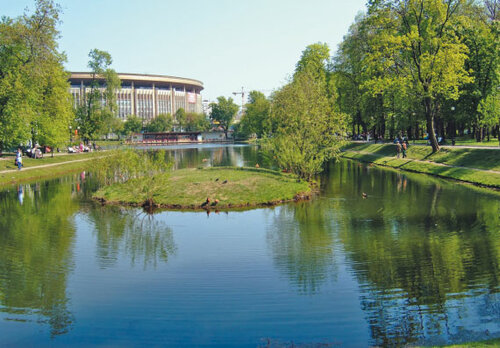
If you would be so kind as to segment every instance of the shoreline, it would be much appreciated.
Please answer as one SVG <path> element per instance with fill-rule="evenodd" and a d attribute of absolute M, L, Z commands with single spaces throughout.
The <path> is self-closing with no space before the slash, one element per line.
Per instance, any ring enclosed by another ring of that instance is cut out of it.
<path fill-rule="evenodd" d="M 431 153 L 430 149 L 426 147 L 409 145 L 407 158 L 396 158 L 395 153 L 395 146 L 391 144 L 382 144 L 352 143 L 343 148 L 341 157 L 366 163 L 371 163 L 378 166 L 410 172 L 435 176 L 481 187 L 496 191 L 500 190 L 500 150 L 483 148 L 446 148 L 435 154 Z"/>
<path fill-rule="evenodd" d="M 193 168 L 176 170 L 167 175 L 153 177 L 149 183 L 144 184 L 144 178 L 133 179 L 123 183 L 118 183 L 103 187 L 93 195 L 93 199 L 103 204 L 142 207 L 146 209 L 157 209 L 195 211 L 243 210 L 264 207 L 269 207 L 290 202 L 305 201 L 311 199 L 315 192 L 314 184 L 299 180 L 290 175 L 266 169 L 262 169 L 239 167 L 211 167 L 198 169 Z M 152 193 L 146 193 L 151 187 L 144 188 L 148 184 L 153 185 Z"/>

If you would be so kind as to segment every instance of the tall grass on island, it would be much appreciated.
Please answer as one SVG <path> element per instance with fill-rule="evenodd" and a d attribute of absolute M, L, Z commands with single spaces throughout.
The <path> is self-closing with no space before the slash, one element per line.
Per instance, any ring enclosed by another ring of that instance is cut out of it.
<path fill-rule="evenodd" d="M 154 194 L 158 189 L 157 177 L 161 175 L 166 177 L 173 164 L 165 159 L 165 153 L 160 151 L 137 151 L 129 149 L 119 149 L 111 151 L 107 156 L 98 159 L 92 164 L 91 171 L 94 173 L 101 185 L 108 186 L 117 183 L 123 184 L 134 179 L 136 188 L 144 199 L 143 206 L 152 208 L 155 204 L 153 198 Z"/>

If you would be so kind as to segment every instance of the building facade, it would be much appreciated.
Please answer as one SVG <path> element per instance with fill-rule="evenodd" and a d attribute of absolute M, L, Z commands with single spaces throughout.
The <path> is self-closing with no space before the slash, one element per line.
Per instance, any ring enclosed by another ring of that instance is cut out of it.
<path fill-rule="evenodd" d="M 182 108 L 187 112 L 203 113 L 201 92 L 203 89 L 203 83 L 197 80 L 177 77 L 159 75 L 129 74 L 119 73 L 118 76 L 121 81 L 121 88 L 116 92 L 117 96 L 118 115 L 123 121 L 130 115 L 135 115 L 147 122 L 160 114 L 165 114 L 169 113 L 174 115 L 177 110 Z M 88 92 L 90 91 L 90 84 L 92 80 L 92 74 L 85 72 L 72 72 L 70 79 L 70 91 L 72 95 L 75 108 L 84 103 Z M 103 83 L 105 79 L 100 79 Z"/>

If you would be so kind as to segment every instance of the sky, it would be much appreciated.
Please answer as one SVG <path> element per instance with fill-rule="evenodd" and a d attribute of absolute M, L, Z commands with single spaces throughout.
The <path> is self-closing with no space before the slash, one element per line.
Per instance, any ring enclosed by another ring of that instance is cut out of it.
<path fill-rule="evenodd" d="M 218 96 L 233 97 L 238 104 L 242 97 L 231 92 L 259 90 L 267 95 L 282 86 L 293 72 L 303 50 L 309 45 L 318 42 L 328 43 L 332 56 L 358 13 L 364 11 L 366 0 L 175 0 L 58 0 L 63 12 L 61 17 L 59 47 L 67 56 L 66 69 L 70 71 L 87 71 L 88 52 L 95 48 L 109 52 L 114 60 L 112 66 L 117 72 L 176 76 L 199 80 L 204 83 L 203 98 L 213 102 Z M 34 0 L 0 0 L 0 16 L 16 17 L 22 14 L 25 8 L 34 9 Z"/>

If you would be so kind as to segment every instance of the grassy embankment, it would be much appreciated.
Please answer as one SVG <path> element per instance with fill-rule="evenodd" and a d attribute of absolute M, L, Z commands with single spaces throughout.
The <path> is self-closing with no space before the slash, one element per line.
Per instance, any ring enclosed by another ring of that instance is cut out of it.
<path fill-rule="evenodd" d="M 297 180 L 294 176 L 265 169 L 222 167 L 177 170 L 168 174 L 155 177 L 153 199 L 154 203 L 160 207 L 172 209 L 202 209 L 202 204 L 209 197 L 211 202 L 204 208 L 221 209 L 251 207 L 273 205 L 289 201 L 309 198 L 312 191 L 311 186 L 306 182 Z M 145 187 L 144 181 L 140 179 L 134 179 L 122 184 L 115 184 L 102 188 L 93 197 L 109 204 L 120 204 L 136 206 L 141 206 L 147 199 L 147 190 L 151 191 L 151 187 Z M 215 205 L 212 205 L 216 198 L 219 202 Z"/>
<path fill-rule="evenodd" d="M 446 346 L 444 347 L 451 348 L 466 348 L 464 347 L 471 348 L 485 348 L 496 347 L 500 347 L 500 338 L 496 338 L 498 339 L 487 340 L 485 341 L 473 342 L 462 344 L 452 345 Z"/>
<path fill-rule="evenodd" d="M 83 153 L 79 154 L 63 154 L 52 157 L 46 154 L 42 159 L 34 159 L 23 157 L 23 168 L 19 171 L 14 163 L 15 157 L 10 155 L 7 158 L 0 160 L 0 186 L 41 179 L 52 177 L 86 169 L 89 165 L 91 159 L 99 155 L 96 153 Z"/>
<path fill-rule="evenodd" d="M 428 174 L 496 188 L 500 188 L 500 150 L 494 149 L 443 148 L 437 153 L 433 154 L 429 146 L 410 146 L 407 152 L 408 158 L 396 158 L 396 147 L 392 144 L 367 144 L 351 143 L 344 148 L 343 157 L 409 171 Z"/>

